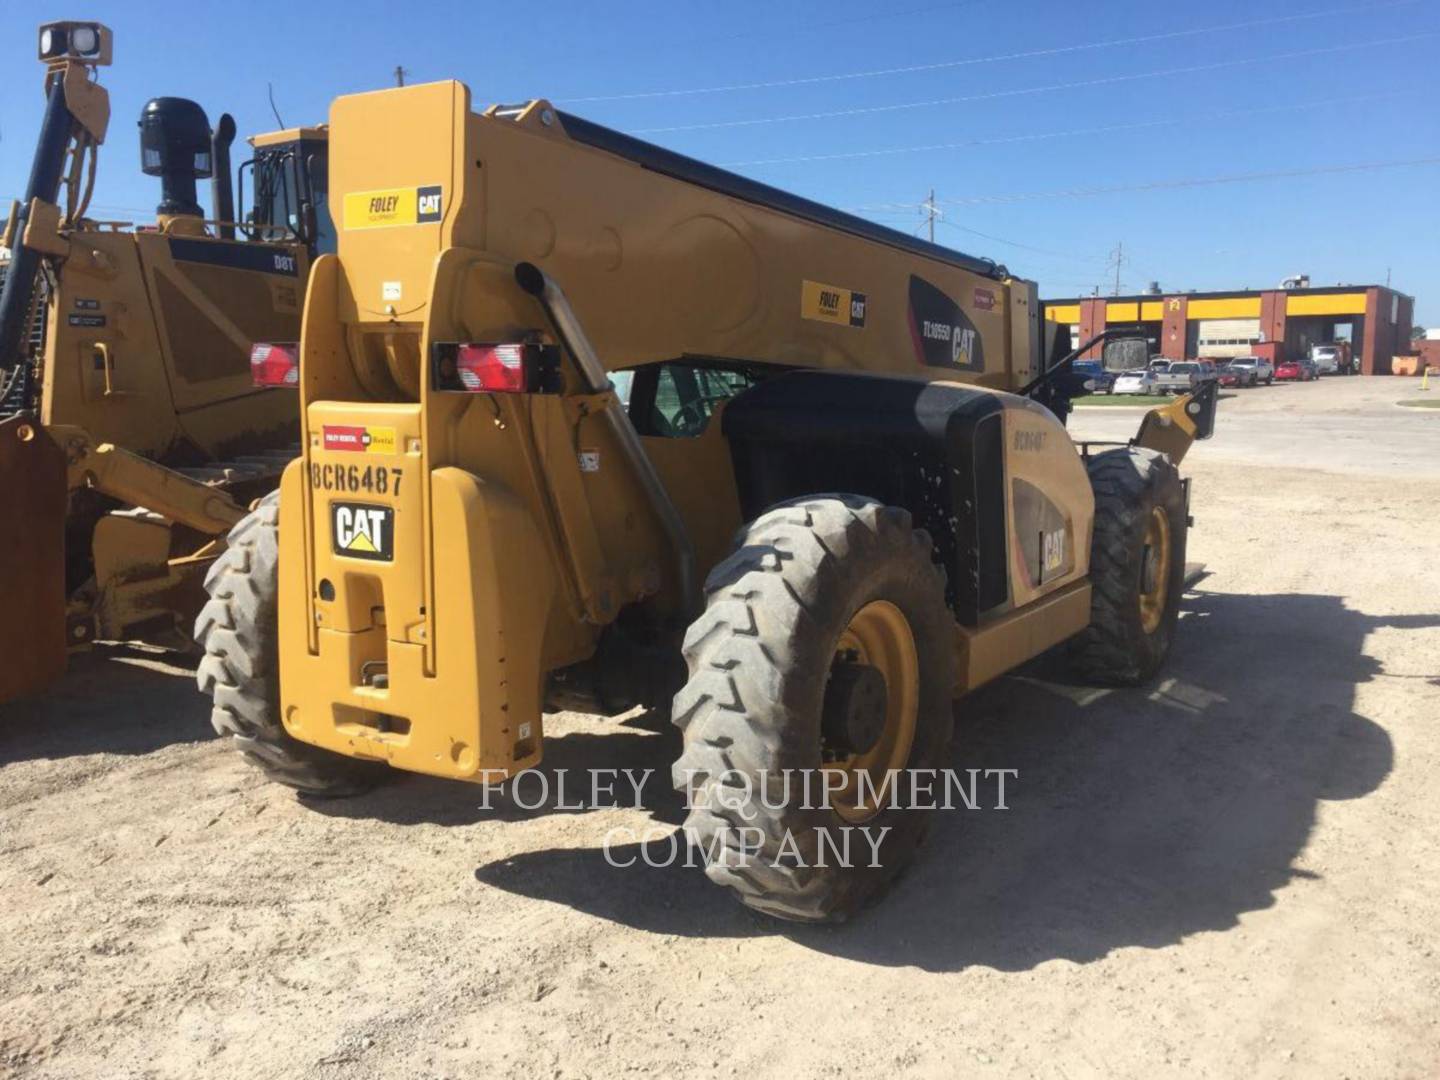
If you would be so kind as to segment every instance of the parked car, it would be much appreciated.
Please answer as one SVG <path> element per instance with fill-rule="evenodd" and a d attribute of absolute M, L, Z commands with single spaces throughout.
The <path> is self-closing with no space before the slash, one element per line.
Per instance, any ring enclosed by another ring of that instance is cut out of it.
<path fill-rule="evenodd" d="M 1111 387 L 1110 393 L 1117 395 L 1149 395 L 1157 393 L 1156 386 L 1157 377 L 1154 371 L 1148 368 L 1120 373 L 1115 379 Z"/>
<path fill-rule="evenodd" d="M 1315 369 L 1308 359 L 1296 358 L 1289 358 L 1280 360 L 1275 367 L 1275 376 L 1276 380 L 1292 381 L 1310 381 L 1318 377 Z"/>
<path fill-rule="evenodd" d="M 1228 387 L 1241 388 L 1255 386 L 1255 380 L 1253 371 L 1248 371 L 1242 368 L 1233 366 L 1231 360 L 1221 360 L 1216 362 L 1217 381 L 1221 387 Z"/>
<path fill-rule="evenodd" d="M 1156 393 L 1166 393 L 1177 394 L 1190 393 L 1202 380 L 1202 371 L 1200 363 L 1193 361 L 1173 361 L 1168 363 L 1163 371 L 1157 371 L 1152 363 L 1152 371 L 1156 380 Z"/>
<path fill-rule="evenodd" d="M 1260 384 L 1271 385 L 1275 377 L 1275 370 L 1268 360 L 1258 357 L 1251 356 L 1235 358 L 1229 362 L 1229 369 L 1250 375 L 1250 381 L 1249 385 L 1254 386 Z"/>
<path fill-rule="evenodd" d="M 1117 377 L 1114 372 L 1106 371 L 1099 360 L 1075 360 L 1072 365 L 1072 370 L 1076 373 L 1084 376 L 1086 380 L 1093 383 L 1093 393 L 1110 393 Z"/>

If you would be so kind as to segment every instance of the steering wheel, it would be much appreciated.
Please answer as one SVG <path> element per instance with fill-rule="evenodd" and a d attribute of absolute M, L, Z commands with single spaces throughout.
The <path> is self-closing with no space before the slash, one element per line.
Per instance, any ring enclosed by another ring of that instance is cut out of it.
<path fill-rule="evenodd" d="M 692 401 L 682 404 L 670 425 L 674 430 L 681 433 L 697 434 L 702 431 L 708 422 L 709 414 L 704 408 L 705 402 L 699 401 Z"/>

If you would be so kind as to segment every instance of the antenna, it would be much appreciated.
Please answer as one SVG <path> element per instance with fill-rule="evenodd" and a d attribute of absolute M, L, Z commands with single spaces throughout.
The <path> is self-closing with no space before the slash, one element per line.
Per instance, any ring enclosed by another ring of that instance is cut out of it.
<path fill-rule="evenodd" d="M 401 87 L 405 86 L 405 77 L 410 73 L 402 66 L 397 64 L 393 70 L 397 87 Z"/>
<path fill-rule="evenodd" d="M 281 118 L 277 108 L 273 91 L 273 84 L 267 81 L 267 92 L 271 108 L 279 128 L 283 129 L 285 126 Z"/>

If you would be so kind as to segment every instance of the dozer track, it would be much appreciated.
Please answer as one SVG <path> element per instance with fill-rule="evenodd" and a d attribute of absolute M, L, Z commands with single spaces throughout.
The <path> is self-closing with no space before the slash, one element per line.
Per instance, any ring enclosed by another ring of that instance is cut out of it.
<path fill-rule="evenodd" d="M 199 466 L 182 467 L 175 470 L 183 475 L 212 487 L 225 489 L 259 481 L 277 480 L 285 466 L 292 460 L 300 455 L 300 447 L 298 443 L 282 449 L 269 450 L 256 454 L 239 456 L 232 460 L 209 463 Z"/>

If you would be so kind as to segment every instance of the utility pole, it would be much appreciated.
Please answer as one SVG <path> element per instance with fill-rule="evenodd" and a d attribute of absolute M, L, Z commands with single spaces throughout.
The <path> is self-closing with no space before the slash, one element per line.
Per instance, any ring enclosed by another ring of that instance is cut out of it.
<path fill-rule="evenodd" d="M 929 240 L 932 244 L 935 239 L 935 224 L 936 218 L 943 215 L 935 203 L 935 194 L 932 187 L 927 201 L 921 205 L 921 209 L 927 213 L 928 231 Z"/>
<path fill-rule="evenodd" d="M 401 65 L 395 65 L 394 72 L 397 87 L 403 87 L 405 84 L 405 76 L 409 73 Z"/>
<path fill-rule="evenodd" d="M 1111 254 L 1111 258 L 1114 263 L 1114 272 L 1115 270 L 1113 296 L 1119 296 L 1121 288 L 1121 271 L 1124 260 L 1123 249 L 1123 241 L 1117 242 L 1117 246 Z"/>

